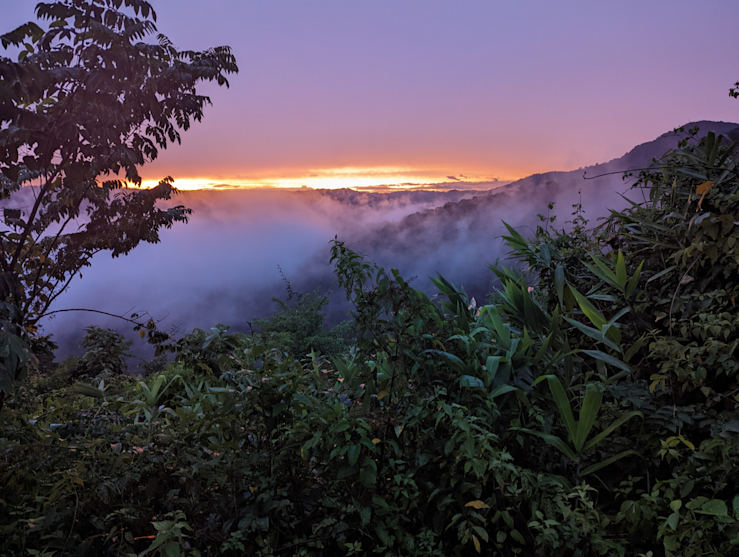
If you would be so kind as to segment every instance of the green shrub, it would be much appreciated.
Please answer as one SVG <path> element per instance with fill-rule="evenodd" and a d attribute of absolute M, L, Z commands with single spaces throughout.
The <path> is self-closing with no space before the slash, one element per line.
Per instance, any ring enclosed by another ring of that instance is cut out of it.
<path fill-rule="evenodd" d="M 127 351 L 133 342 L 126 341 L 123 335 L 112 330 L 95 326 L 85 328 L 86 334 L 79 346 L 86 349 L 80 361 L 80 365 L 78 369 L 78 375 L 91 377 L 100 376 L 112 377 L 125 374 L 127 370 L 126 358 L 132 357 Z"/>
<path fill-rule="evenodd" d="M 35 373 L 30 376 L 28 382 L 41 394 L 71 386 L 80 374 L 81 362 L 81 358 L 77 357 L 69 357 L 56 366 L 53 371 Z"/>
<path fill-rule="evenodd" d="M 268 319 L 255 319 L 254 324 L 262 330 L 266 343 L 287 351 L 295 357 L 302 358 L 313 351 L 319 353 L 330 355 L 341 355 L 348 352 L 353 335 L 351 322 L 345 321 L 330 329 L 326 329 L 323 324 L 325 315 L 320 312 L 329 302 L 329 294 L 320 295 L 318 290 L 305 294 L 296 294 L 288 286 L 288 300 L 284 301 L 278 298 L 272 298 L 279 306 L 279 310 Z M 296 303 L 292 306 L 288 304 L 294 296 Z"/>

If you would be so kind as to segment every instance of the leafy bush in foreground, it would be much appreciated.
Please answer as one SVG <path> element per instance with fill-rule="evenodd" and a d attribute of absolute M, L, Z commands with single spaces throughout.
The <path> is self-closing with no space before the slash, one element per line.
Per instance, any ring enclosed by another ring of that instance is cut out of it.
<path fill-rule="evenodd" d="M 345 321 L 328 330 L 323 324 L 325 315 L 319 312 L 329 303 L 329 294 L 320 295 L 318 290 L 304 294 L 295 293 L 288 283 L 288 299 L 285 301 L 278 298 L 272 298 L 279 306 L 279 310 L 268 319 L 255 319 L 254 324 L 266 335 L 265 342 L 278 346 L 297 357 L 301 358 L 313 351 L 334 355 L 339 355 L 348 351 L 349 347 L 348 342 L 352 335 L 351 322 Z M 292 305 L 288 304 L 294 296 L 296 302 Z"/>
<path fill-rule="evenodd" d="M 512 229 L 506 239 L 516 260 L 530 268 L 529 276 L 505 267 L 493 267 L 501 285 L 494 304 L 478 307 L 457 287 L 437 276 L 441 304 L 409 286 L 397 272 L 374 267 L 337 240 L 331 250 L 337 278 L 353 305 L 357 343 L 346 355 L 329 360 L 316 354 L 303 361 L 266 337 L 230 333 L 225 327 L 196 332 L 174 345 L 176 364 L 134 385 L 107 385 L 103 379 L 42 395 L 30 386 L 19 388 L 1 415 L 0 538 L 4 553 L 44 555 L 346 555 L 729 556 L 739 545 L 739 429 L 736 367 L 739 185 L 733 150 L 711 133 L 699 142 L 690 139 L 639 178 L 648 201 L 616 214 L 594 231 L 579 219 L 570 231 L 542 229 L 529 241 Z"/>

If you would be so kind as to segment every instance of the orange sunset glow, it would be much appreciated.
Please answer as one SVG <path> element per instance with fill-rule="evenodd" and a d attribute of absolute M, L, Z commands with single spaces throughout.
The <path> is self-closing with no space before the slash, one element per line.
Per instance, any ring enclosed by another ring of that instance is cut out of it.
<path fill-rule="evenodd" d="M 505 182 L 552 170 L 567 171 L 618 158 L 635 146 L 687 122 L 701 120 L 732 121 L 737 115 L 736 103 L 726 94 L 737 73 L 732 56 L 707 56 L 699 48 L 686 48 L 685 39 L 700 29 L 710 29 L 715 52 L 736 52 L 739 4 L 713 2 L 714 12 L 694 2 L 680 2 L 669 12 L 659 3 L 582 3 L 575 7 L 542 2 L 536 8 L 518 3 L 476 2 L 461 6 L 456 3 L 396 2 L 325 3 L 207 2 L 200 0 L 159 0 L 156 4 L 159 30 L 176 44 L 196 49 L 223 44 L 230 45 L 242 71 L 229 77 L 230 88 L 205 83 L 201 92 L 212 99 L 202 120 L 140 171 L 147 185 L 171 175 L 181 190 L 219 187 L 352 188 L 470 182 Z M 14 0 L 3 3 L 3 19 L 8 29 L 32 19 L 34 0 Z"/>
<path fill-rule="evenodd" d="M 464 173 L 454 174 L 437 171 L 424 171 L 412 169 L 388 167 L 378 168 L 343 168 L 314 170 L 302 175 L 262 176 L 247 177 L 233 176 L 208 177 L 204 176 L 175 178 L 175 186 L 181 190 L 251 188 L 267 187 L 272 188 L 292 188 L 335 189 L 346 188 L 364 190 L 394 190 L 423 189 L 427 190 L 468 189 L 491 189 L 510 182 L 524 175 L 500 177 L 495 175 L 478 173 Z M 157 186 L 158 180 L 153 179 L 144 179 L 141 186 L 145 188 Z"/>

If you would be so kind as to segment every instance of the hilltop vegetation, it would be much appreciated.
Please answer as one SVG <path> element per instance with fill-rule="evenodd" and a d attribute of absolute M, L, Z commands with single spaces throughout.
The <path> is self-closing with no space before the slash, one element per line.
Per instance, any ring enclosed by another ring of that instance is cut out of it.
<path fill-rule="evenodd" d="M 233 333 L 221 326 L 169 341 L 152 326 L 141 331 L 176 358 L 164 370 L 139 381 L 117 371 L 123 343 L 110 358 L 102 358 L 90 329 L 88 353 L 68 379 L 37 374 L 16 388 L 0 417 L 0 483 L 0 548 L 5 555 L 349 555 L 726 556 L 735 554 L 739 540 L 739 438 L 737 362 L 739 271 L 739 182 L 734 145 L 712 133 L 699 140 L 692 129 L 683 142 L 638 178 L 645 199 L 591 228 L 579 206 L 565 229 L 545 216 L 531 239 L 509 229 L 512 266 L 491 267 L 501 286 L 482 307 L 440 276 L 434 279 L 441 296 L 433 299 L 410 286 L 397 272 L 378 268 L 336 240 L 331 255 L 337 281 L 353 305 L 354 338 L 321 328 L 321 297 L 305 297 L 300 307 L 285 305 L 260 335 Z M 320 338 L 328 354 L 320 354 L 311 338 Z"/>

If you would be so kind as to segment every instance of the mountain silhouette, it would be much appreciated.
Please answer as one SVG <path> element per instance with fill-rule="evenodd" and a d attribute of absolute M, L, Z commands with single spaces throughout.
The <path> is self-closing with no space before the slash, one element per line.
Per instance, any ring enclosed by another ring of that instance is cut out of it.
<path fill-rule="evenodd" d="M 474 292 L 483 293 L 488 291 L 492 280 L 491 272 L 485 273 L 483 263 L 492 263 L 507 252 L 499 236 L 506 233 L 503 220 L 530 238 L 541 221 L 538 216 L 548 214 L 548 203 L 554 203 L 555 226 L 563 227 L 573 211 L 573 204 L 582 203 L 586 218 L 592 222 L 608 215 L 610 209 L 623 209 L 628 203 L 624 197 L 638 200 L 639 191 L 630 189 L 640 171 L 676 145 L 680 137 L 670 131 L 653 140 L 639 145 L 621 157 L 602 163 L 571 171 L 554 171 L 533 175 L 476 196 L 415 213 L 371 230 L 358 231 L 349 238 L 353 248 L 384 265 L 400 267 L 401 272 L 422 277 L 440 271 L 450 280 L 465 285 Z M 685 129 L 698 125 L 700 138 L 710 130 L 724 134 L 739 131 L 736 123 L 701 121 L 684 125 Z M 631 178 L 623 179 L 626 171 L 634 171 Z"/>

